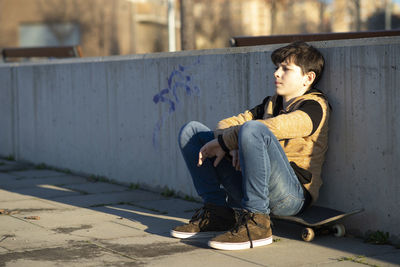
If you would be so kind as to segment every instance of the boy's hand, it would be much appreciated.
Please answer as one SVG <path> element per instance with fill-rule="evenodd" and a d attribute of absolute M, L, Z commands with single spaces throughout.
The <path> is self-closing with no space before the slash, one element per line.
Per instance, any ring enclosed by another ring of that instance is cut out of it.
<path fill-rule="evenodd" d="M 214 162 L 214 167 L 216 167 L 223 158 L 225 156 L 225 152 L 221 147 L 219 144 L 217 139 L 213 139 L 213 140 L 205 144 L 200 150 L 199 155 L 198 166 L 201 166 L 206 158 L 209 158 L 216 157 L 215 161 Z"/>
<path fill-rule="evenodd" d="M 232 165 L 237 171 L 241 171 L 240 165 L 239 156 L 238 150 L 231 150 L 229 153 L 232 158 Z"/>

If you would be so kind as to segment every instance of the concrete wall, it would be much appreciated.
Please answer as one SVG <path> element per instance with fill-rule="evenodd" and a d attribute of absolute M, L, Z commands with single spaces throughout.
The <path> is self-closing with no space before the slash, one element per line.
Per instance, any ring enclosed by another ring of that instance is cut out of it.
<path fill-rule="evenodd" d="M 18 159 L 103 176 L 126 183 L 137 183 L 160 190 L 166 186 L 184 194 L 196 195 L 177 145 L 176 139 L 181 125 L 191 120 L 201 121 L 213 128 L 220 119 L 240 112 L 259 103 L 265 95 L 273 94 L 273 66 L 270 62 L 270 54 L 277 46 L 272 46 L 143 55 L 127 57 L 97 58 L 59 61 L 37 64 L 0 64 L 0 126 L 0 154 L 4 156 L 12 154 Z M 361 232 L 381 230 L 400 237 L 400 230 L 397 224 L 400 220 L 400 181 L 399 177 L 400 147 L 400 119 L 398 115 L 400 98 L 400 38 L 388 38 L 323 42 L 315 43 L 326 57 L 327 63 L 325 75 L 318 86 L 328 94 L 333 110 L 331 124 L 330 147 L 323 175 L 325 183 L 322 189 L 320 204 L 340 209 L 347 210 L 364 207 L 367 211 L 348 220 L 350 227 Z"/>

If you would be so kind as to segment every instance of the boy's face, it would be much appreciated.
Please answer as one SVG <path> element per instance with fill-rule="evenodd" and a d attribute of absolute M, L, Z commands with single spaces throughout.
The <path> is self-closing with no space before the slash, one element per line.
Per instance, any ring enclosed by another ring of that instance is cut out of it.
<path fill-rule="evenodd" d="M 276 94 L 283 96 L 287 100 L 291 99 L 291 98 L 299 96 L 305 93 L 310 86 L 313 80 L 312 80 L 310 84 L 310 78 L 308 74 L 303 74 L 302 70 L 299 66 L 295 64 L 290 62 L 289 60 L 286 60 L 281 63 L 277 65 L 276 71 L 273 73 L 276 79 L 275 83 L 276 87 Z"/>

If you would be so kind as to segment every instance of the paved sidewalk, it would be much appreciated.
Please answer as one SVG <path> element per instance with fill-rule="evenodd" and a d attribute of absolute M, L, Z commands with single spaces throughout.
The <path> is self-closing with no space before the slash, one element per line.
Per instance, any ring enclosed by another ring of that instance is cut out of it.
<path fill-rule="evenodd" d="M 349 237 L 339 238 L 328 236 L 317 237 L 312 243 L 303 242 L 299 236 L 300 228 L 290 224 L 276 223 L 273 230 L 275 241 L 272 245 L 248 250 L 232 252 L 214 250 L 207 247 L 207 240 L 197 241 L 183 241 L 169 237 L 169 230 L 175 226 L 187 221 L 200 204 L 179 199 L 163 197 L 159 194 L 108 183 L 91 181 L 87 178 L 50 170 L 40 170 L 10 161 L 0 160 L 0 210 L 4 210 L 0 216 L 0 266 L 185 266 L 364 266 L 400 266 L 400 250 L 390 246 L 367 244 L 358 239 Z"/>

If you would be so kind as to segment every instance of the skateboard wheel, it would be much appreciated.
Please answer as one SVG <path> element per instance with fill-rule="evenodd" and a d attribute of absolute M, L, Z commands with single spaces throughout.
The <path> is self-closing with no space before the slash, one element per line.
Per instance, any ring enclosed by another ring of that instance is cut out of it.
<path fill-rule="evenodd" d="M 302 232 L 302 239 L 305 241 L 309 242 L 313 240 L 315 236 L 315 233 L 313 229 L 311 228 L 304 228 Z"/>
<path fill-rule="evenodd" d="M 333 227 L 334 232 L 334 236 L 337 237 L 343 237 L 345 234 L 345 228 L 343 224 L 335 224 Z"/>

